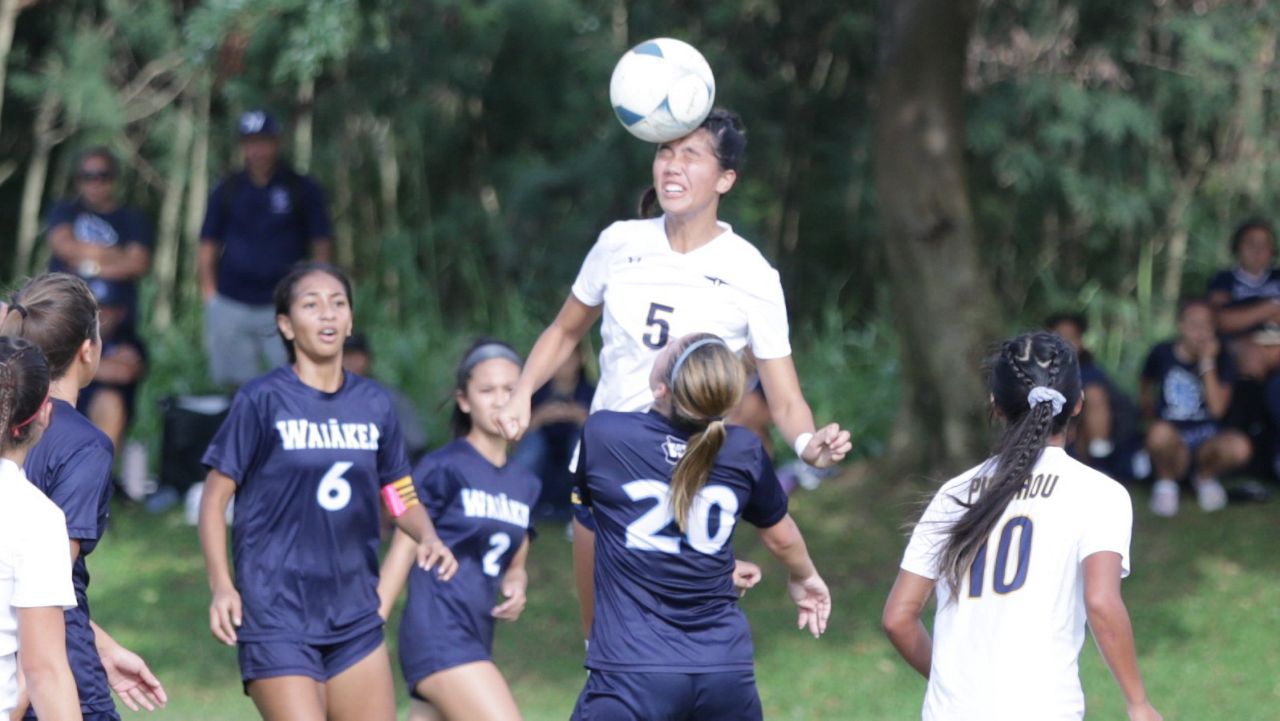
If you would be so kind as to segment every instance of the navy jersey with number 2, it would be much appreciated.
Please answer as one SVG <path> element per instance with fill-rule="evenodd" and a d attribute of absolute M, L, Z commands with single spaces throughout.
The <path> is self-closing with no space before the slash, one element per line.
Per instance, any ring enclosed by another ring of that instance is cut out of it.
<path fill-rule="evenodd" d="M 504 573 L 530 531 L 530 511 L 539 497 L 542 482 L 520 463 L 509 463 L 502 467 L 494 466 L 463 437 L 424 457 L 413 470 L 414 483 L 442 541 L 451 549 L 460 567 L 449 581 L 440 581 L 435 572 L 412 566 L 409 577 L 409 595 L 400 628 L 399 650 L 402 670 L 410 688 L 431 674 L 466 663 L 491 659 L 495 620 L 491 615 Z"/>
<path fill-rule="evenodd" d="M 783 520 L 788 503 L 759 439 L 745 428 L 732 426 L 707 480 L 690 507 L 685 532 L 681 533 L 671 512 L 669 482 L 690 434 L 657 413 L 621 413 L 601 411 L 592 415 L 583 429 L 579 484 L 583 502 L 591 508 L 596 523 L 595 610 L 586 665 L 591 670 L 699 674 L 752 670 L 752 645 L 748 623 L 740 609 L 732 578 L 735 562 L 731 542 L 738 518 L 765 529 Z"/>
<path fill-rule="evenodd" d="M 379 627 L 377 586 L 381 487 L 406 477 L 410 471 L 391 397 L 378 383 L 347 372 L 338 391 L 328 393 L 304 384 L 290 366 L 281 366 L 240 388 L 228 416 L 203 458 L 205 464 L 236 481 L 233 548 L 237 589 L 242 597 L 243 623 L 236 633 L 244 641 L 294 641 L 314 644 L 339 643 Z"/>

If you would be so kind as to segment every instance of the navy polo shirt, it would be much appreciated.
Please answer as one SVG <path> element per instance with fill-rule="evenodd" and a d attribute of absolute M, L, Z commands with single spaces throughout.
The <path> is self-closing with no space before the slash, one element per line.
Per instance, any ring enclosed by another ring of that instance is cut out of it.
<path fill-rule="evenodd" d="M 221 244 L 222 251 L 217 270 L 217 290 L 222 296 L 250 305 L 271 305 L 274 288 L 295 263 L 308 257 L 309 247 L 315 239 L 332 237 L 332 229 L 322 190 L 310 177 L 306 177 L 282 166 L 265 186 L 256 186 L 243 170 L 218 184 L 211 194 L 201 233 L 201 239 Z"/>

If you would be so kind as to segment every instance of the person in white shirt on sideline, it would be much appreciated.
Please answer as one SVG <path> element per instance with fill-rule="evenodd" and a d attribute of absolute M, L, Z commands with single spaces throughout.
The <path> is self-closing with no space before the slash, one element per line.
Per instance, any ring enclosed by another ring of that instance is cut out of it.
<path fill-rule="evenodd" d="M 1007 424 L 994 457 L 942 485 L 915 527 L 881 619 L 889 639 L 912 667 L 929 680 L 921 717 L 926 721 L 1075 721 L 1084 718 L 1085 704 L 1077 665 L 1087 623 L 1125 698 L 1130 721 L 1158 721 L 1162 718 L 1147 698 L 1137 660 L 1131 622 L 1120 592 L 1121 579 L 1128 574 L 1133 511 L 1127 491 L 1117 482 L 1069 457 L 1064 448 L 1068 424 L 1081 410 L 1082 395 L 1078 361 L 1072 348 L 1057 335 L 1039 331 L 1006 341 L 990 363 L 989 384 L 994 413 Z M 923 609 L 934 592 L 938 596 L 932 639 L 921 621 Z"/>

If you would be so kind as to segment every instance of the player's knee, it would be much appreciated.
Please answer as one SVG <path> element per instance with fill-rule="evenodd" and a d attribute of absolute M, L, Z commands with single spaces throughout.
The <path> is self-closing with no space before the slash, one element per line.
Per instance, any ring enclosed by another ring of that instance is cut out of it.
<path fill-rule="evenodd" d="M 1154 422 L 1146 435 L 1146 447 L 1151 454 L 1161 454 L 1176 453 L 1182 449 L 1182 440 L 1176 429 L 1172 424 L 1161 421 Z"/>

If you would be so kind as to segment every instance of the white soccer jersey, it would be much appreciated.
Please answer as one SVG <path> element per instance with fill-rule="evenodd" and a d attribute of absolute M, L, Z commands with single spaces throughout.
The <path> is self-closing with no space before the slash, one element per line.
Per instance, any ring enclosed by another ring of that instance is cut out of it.
<path fill-rule="evenodd" d="M 922 715 L 924 721 L 1064 721 L 1084 718 L 1084 700 L 1077 665 L 1087 623 L 1082 562 L 1091 554 L 1108 550 L 1121 555 L 1124 575 L 1128 575 L 1132 509 L 1128 493 L 1119 483 L 1069 457 L 1061 447 L 1047 447 L 1036 464 L 1026 490 L 1009 504 L 954 598 L 943 583 L 938 583 L 931 672 Z M 946 530 L 965 510 L 957 501 L 975 500 L 994 465 L 989 461 L 947 482 L 933 499 L 913 533 L 901 565 L 904 570 L 937 580 L 936 554 L 946 537 Z"/>
<path fill-rule="evenodd" d="M 71 573 L 70 545 L 62 511 L 28 480 L 17 465 L 7 460 L 0 460 L 0 715 L 6 718 L 17 702 L 16 654 L 18 647 L 16 608 L 31 607 L 60 607 L 65 610 L 77 607 Z"/>
<path fill-rule="evenodd" d="M 777 359 L 791 354 L 785 301 L 778 273 L 753 245 L 733 232 L 729 224 L 719 223 L 724 232 L 700 248 L 684 254 L 672 250 L 666 235 L 663 217 L 652 219 L 616 222 L 603 231 L 584 262 L 572 289 L 574 296 L 589 307 L 604 304 L 602 330 L 603 347 L 600 354 L 600 378 L 591 411 L 604 409 L 624 412 L 643 411 L 653 404 L 648 378 L 656 356 L 669 340 L 696 332 L 715 333 L 737 352 L 749 345 L 757 359 Z"/>

